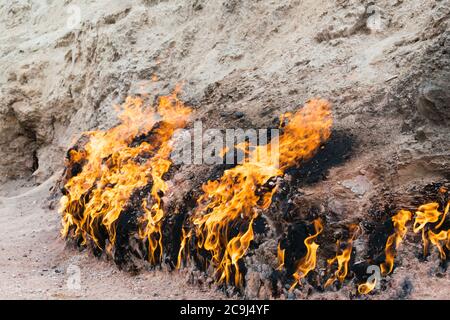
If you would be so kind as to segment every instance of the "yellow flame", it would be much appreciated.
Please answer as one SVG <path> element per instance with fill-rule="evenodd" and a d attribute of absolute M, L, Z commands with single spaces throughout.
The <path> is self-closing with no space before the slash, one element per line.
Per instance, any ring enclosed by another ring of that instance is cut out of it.
<path fill-rule="evenodd" d="M 322 233 L 323 227 L 322 223 L 320 219 L 314 220 L 314 225 L 315 233 L 304 240 L 304 243 L 307 249 L 305 256 L 299 260 L 297 264 L 296 271 L 293 275 L 295 280 L 290 289 L 291 291 L 295 288 L 297 284 L 301 285 L 301 280 L 307 276 L 311 271 L 315 269 L 316 265 L 317 257 L 317 252 L 319 245 L 315 241 L 318 236 Z"/>
<path fill-rule="evenodd" d="M 377 279 L 374 277 L 372 281 L 368 281 L 358 286 L 358 291 L 359 293 L 364 295 L 369 293 L 373 291 L 375 288 L 377 284 Z"/>
<path fill-rule="evenodd" d="M 442 212 L 438 211 L 439 205 L 436 201 L 431 203 L 428 203 L 420 206 L 416 212 L 416 215 L 414 223 L 413 228 L 414 233 L 417 233 L 423 229 L 424 229 L 427 224 L 437 222 L 442 214 Z M 446 208 L 447 212 L 443 216 L 442 220 L 439 225 L 443 222 L 448 211 Z"/>
<path fill-rule="evenodd" d="M 285 250 L 287 249 L 281 249 L 281 245 L 279 242 L 277 249 L 277 255 L 278 265 L 277 270 L 282 270 L 283 266 L 284 268 L 285 254 Z"/>
<path fill-rule="evenodd" d="M 182 262 L 182 255 L 187 246 L 188 242 L 187 242 L 191 235 L 191 231 L 187 232 L 186 231 L 183 227 L 182 230 L 182 235 L 179 252 L 178 255 L 176 268 L 179 269 L 181 268 Z M 188 255 L 186 255 L 184 256 L 188 257 Z"/>
<path fill-rule="evenodd" d="M 406 224 L 412 219 L 412 212 L 405 210 L 400 210 L 397 214 L 393 216 L 391 220 L 392 220 L 394 228 L 394 233 L 389 236 L 386 242 L 385 249 L 385 261 L 380 265 L 381 273 L 384 275 L 390 274 L 393 270 L 395 257 L 398 249 L 405 236 L 406 236 L 407 230 Z M 367 282 L 358 286 L 358 292 L 362 294 L 366 294 L 370 292 L 375 288 L 376 284 L 376 279 L 373 283 Z"/>
<path fill-rule="evenodd" d="M 351 255 L 353 248 L 353 242 L 356 238 L 359 231 L 359 226 L 355 225 L 350 225 L 350 234 L 351 234 L 350 238 L 347 242 L 345 248 L 341 250 L 341 244 L 338 239 L 336 246 L 337 248 L 336 252 L 336 256 L 327 260 L 328 265 L 330 266 L 337 262 L 338 267 L 334 275 L 329 278 L 326 282 L 324 286 L 327 287 L 334 283 L 337 279 L 341 283 L 343 283 L 348 273 L 350 258 L 351 260 Z M 343 251 L 340 253 L 339 255 L 339 251 Z"/>
<path fill-rule="evenodd" d="M 426 230 L 426 226 L 431 223 L 435 223 L 441 220 L 434 228 L 436 230 L 440 228 L 444 222 L 449 210 L 450 204 L 450 200 L 446 206 L 443 212 L 439 211 L 439 203 L 435 202 L 428 203 L 420 206 L 416 212 L 416 215 L 413 229 L 414 233 L 422 232 L 423 250 L 424 256 L 427 256 L 430 239 L 428 239 Z"/>
<path fill-rule="evenodd" d="M 198 248 L 206 250 L 211 254 L 211 263 L 216 270 L 220 281 L 229 281 L 232 265 L 235 269 L 235 274 L 239 272 L 237 262 L 246 252 L 253 237 L 252 222 L 258 216 L 260 211 L 266 209 L 270 206 L 276 187 L 261 193 L 261 188 L 272 178 L 282 175 L 286 169 L 312 157 L 320 145 L 330 137 L 332 121 L 329 102 L 322 100 L 312 100 L 290 118 L 290 122 L 284 127 L 284 131 L 276 143 L 271 143 L 266 146 L 258 146 L 249 153 L 247 162 L 225 171 L 222 177 L 215 181 L 209 181 L 202 186 L 203 193 L 198 200 L 198 205 L 192 217 Z M 235 237 L 229 240 L 229 229 L 248 224 L 248 231 L 242 231 Z M 235 284 L 239 285 L 240 281 L 239 276 L 235 275 Z"/>
<path fill-rule="evenodd" d="M 450 230 L 445 231 L 443 230 L 438 233 L 434 233 L 433 231 L 429 230 L 428 233 L 428 237 L 431 243 L 435 245 L 438 249 L 440 254 L 441 259 L 444 260 L 446 259 L 446 254 L 444 248 L 445 246 L 449 251 L 450 249 Z M 447 243 L 443 244 L 442 243 L 440 243 L 445 241 Z"/>
<path fill-rule="evenodd" d="M 107 131 L 92 131 L 85 134 L 89 139 L 82 151 L 73 150 L 68 154 L 67 167 L 77 163 L 83 165 L 80 173 L 68 179 L 65 185 L 66 195 L 61 198 L 60 211 L 62 215 L 62 236 L 68 236 L 70 231 L 73 238 L 81 237 L 84 244 L 89 238 L 101 249 L 98 237 L 101 228 L 105 228 L 111 245 L 116 241 L 116 222 L 134 190 L 141 188 L 152 182 L 152 203 L 150 209 L 146 200 L 142 203 L 145 214 L 142 220 L 144 227 L 139 233 L 143 237 L 147 237 L 149 241 L 149 260 L 154 263 L 161 258 L 153 255 L 159 247 L 160 257 L 162 253 L 160 224 L 164 215 L 159 194 L 168 188 L 162 178 L 163 174 L 168 170 L 171 164 L 169 157 L 171 149 L 170 139 L 175 130 L 184 126 L 191 111 L 178 100 L 175 91 L 173 95 L 160 97 L 158 107 L 145 106 L 141 98 L 127 98 L 118 117 L 120 121 L 118 125 Z M 132 144 L 134 138 L 152 132 L 152 143 L 143 142 L 136 146 Z M 146 161 L 140 161 L 139 156 L 145 156 Z"/>
<path fill-rule="evenodd" d="M 403 240 L 407 232 L 406 223 L 410 221 L 412 217 L 411 212 L 406 210 L 400 210 L 396 215 L 392 217 L 392 221 L 394 226 L 395 233 L 388 237 L 385 248 L 385 261 L 380 266 L 382 274 L 389 274 L 393 271 L 395 256 L 400 244 Z"/>

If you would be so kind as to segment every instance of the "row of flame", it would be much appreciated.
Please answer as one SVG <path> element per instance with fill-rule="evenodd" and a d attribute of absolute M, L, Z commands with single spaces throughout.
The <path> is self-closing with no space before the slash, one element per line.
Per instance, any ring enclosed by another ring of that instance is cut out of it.
<path fill-rule="evenodd" d="M 119 117 L 120 123 L 109 130 L 87 132 L 88 142 L 82 147 L 73 149 L 68 153 L 66 179 L 60 209 L 62 216 L 62 236 L 82 239 L 82 245 L 91 240 L 99 249 L 104 249 L 99 238 L 106 232 L 108 240 L 106 250 L 112 250 L 116 241 L 116 229 L 119 218 L 134 192 L 151 184 L 150 194 L 141 202 L 143 214 L 139 220 L 139 237 L 148 244 L 148 261 L 154 265 L 161 263 L 164 251 L 163 244 L 162 224 L 170 213 L 165 211 L 162 197 L 170 188 L 163 177 L 171 167 L 170 155 L 173 145 L 172 137 L 176 130 L 185 127 L 192 111 L 182 103 L 175 92 L 171 95 L 161 97 L 157 107 L 146 106 L 141 98 L 127 98 Z M 209 181 L 202 186 L 203 193 L 197 200 L 197 206 L 184 224 L 177 264 L 178 269 L 188 257 L 188 245 L 193 242 L 198 250 L 207 251 L 210 257 L 209 262 L 216 271 L 218 281 L 242 286 L 243 281 L 238 262 L 246 253 L 253 238 L 253 222 L 271 203 L 276 187 L 263 188 L 272 178 L 283 175 L 286 169 L 312 157 L 316 151 L 330 136 L 332 122 L 330 104 L 324 100 L 311 100 L 295 114 L 284 114 L 281 121 L 289 120 L 275 146 L 258 146 L 250 153 L 246 162 L 224 172 L 221 178 L 215 181 Z M 318 246 L 314 241 L 324 228 L 318 219 L 315 223 L 316 234 L 306 238 L 307 254 L 298 264 L 293 287 L 315 267 L 316 254 Z M 397 232 L 388 239 L 386 247 L 386 262 L 382 269 L 392 272 L 391 256 L 395 255 L 395 249 L 404 235 L 405 211 L 401 211 L 393 220 Z M 342 253 L 330 260 L 330 264 L 337 262 L 339 271 L 327 282 L 342 281 L 346 278 L 353 239 L 351 239 Z M 428 238 L 435 244 L 444 236 L 440 233 L 436 235 L 429 232 Z M 70 168 L 77 164 L 82 170 L 71 177 Z M 135 138 L 146 136 L 143 142 L 136 145 Z M 231 227 L 240 231 L 237 235 L 231 236 Z M 273 157 L 272 152 L 277 152 L 279 157 Z M 275 158 L 279 159 L 277 164 L 272 162 Z"/>
<path fill-rule="evenodd" d="M 449 211 L 450 201 L 449 201 L 443 211 L 439 211 L 439 204 L 435 202 L 425 204 L 420 206 L 415 213 L 415 218 L 413 226 L 413 232 L 417 233 L 421 232 L 423 241 L 423 255 L 427 256 L 430 242 L 437 247 L 442 261 L 447 258 L 445 248 L 450 251 L 450 230 L 440 230 L 443 224 Z M 380 265 L 381 275 L 387 275 L 393 272 L 394 266 L 394 261 L 399 247 L 406 235 L 408 229 L 406 225 L 412 218 L 412 213 L 407 210 L 401 210 L 391 218 L 395 232 L 387 238 L 384 251 L 385 259 Z M 345 280 L 348 274 L 350 261 L 352 256 L 353 244 L 359 233 L 359 226 L 355 225 L 349 226 L 350 236 L 343 249 L 339 240 L 337 243 L 337 249 L 336 256 L 327 260 L 328 267 L 330 267 L 336 264 L 337 268 L 333 275 L 326 281 L 324 287 L 328 287 L 337 281 L 342 284 Z M 293 275 L 295 280 L 290 289 L 294 289 L 312 271 L 316 268 L 318 245 L 314 240 L 323 232 L 323 224 L 319 218 L 313 221 L 315 233 L 307 237 L 304 241 L 307 251 L 304 257 L 299 260 L 297 264 L 296 271 Z M 377 279 L 375 276 L 373 279 L 359 285 L 357 290 L 361 294 L 369 294 L 377 285 Z M 278 249 L 279 271 L 284 267 L 285 250 L 279 244 Z M 441 188 L 441 192 L 447 192 L 445 188 Z M 429 224 L 434 224 L 430 228 Z"/>

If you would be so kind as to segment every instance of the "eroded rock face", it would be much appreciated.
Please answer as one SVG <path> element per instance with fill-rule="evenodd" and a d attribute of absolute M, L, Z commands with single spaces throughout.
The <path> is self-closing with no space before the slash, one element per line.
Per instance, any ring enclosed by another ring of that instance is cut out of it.
<path fill-rule="evenodd" d="M 376 5 L 369 1 L 359 0 L 327 2 L 289 0 L 281 4 L 274 2 L 218 1 L 104 1 L 100 3 L 25 0 L 4 2 L 0 6 L 0 29 L 3 33 L 0 49 L 0 66 L 4 71 L 0 76 L 0 180 L 35 177 L 39 183 L 62 167 L 65 152 L 82 131 L 109 128 L 117 122 L 113 106 L 123 102 L 127 95 L 149 94 L 153 97 L 171 92 L 178 83 L 183 83 L 182 100 L 194 106 L 196 119 L 203 120 L 205 128 L 258 127 L 272 127 L 281 113 L 294 110 L 310 97 L 320 96 L 333 101 L 334 127 L 355 136 L 359 147 L 352 156 L 358 166 L 367 157 L 362 168 L 373 165 L 379 177 L 395 177 L 398 170 L 411 171 L 408 166 L 417 165 L 418 160 L 439 163 L 439 170 L 432 173 L 433 177 L 445 174 L 445 127 L 448 122 L 448 71 L 444 62 L 449 42 L 446 34 L 450 9 L 447 2 L 413 4 L 401 1 L 377 1 Z M 374 193 L 381 184 L 394 184 L 381 179 L 372 181 Z M 340 181 L 358 175 L 350 171 Z M 407 150 L 408 158 L 402 156 Z"/>
<path fill-rule="evenodd" d="M 0 128 L 0 150 L 1 154 L 0 161 L 0 166 L 2 169 L 1 176 L 1 180 L 15 179 L 25 177 L 30 174 L 36 169 L 37 161 L 35 152 L 36 150 L 36 141 L 34 136 L 30 136 L 28 132 L 23 128 L 15 116 L 9 112 L 5 112 L 4 114 L 0 114 L 0 121 L 2 124 Z"/>

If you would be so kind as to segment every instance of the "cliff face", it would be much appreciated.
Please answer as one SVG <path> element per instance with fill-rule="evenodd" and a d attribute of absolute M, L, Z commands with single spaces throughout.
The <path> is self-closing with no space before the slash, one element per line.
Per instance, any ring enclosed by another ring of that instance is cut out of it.
<path fill-rule="evenodd" d="M 1 181 L 35 176 L 40 182 L 61 167 L 65 151 L 81 131 L 111 126 L 115 120 L 113 105 L 122 102 L 126 96 L 144 92 L 163 95 L 173 89 L 176 84 L 183 83 L 183 98 L 204 113 L 216 111 L 226 112 L 243 111 L 253 124 L 266 124 L 281 112 L 295 108 L 309 98 L 319 95 L 334 102 L 336 125 L 356 134 L 361 141 L 372 143 L 364 152 L 369 153 L 375 149 L 384 158 L 392 158 L 392 152 L 399 154 L 404 148 L 413 153 L 428 143 L 427 156 L 439 156 L 446 148 L 435 143 L 448 126 L 448 66 L 443 59 L 448 58 L 448 1 L 433 1 L 409 3 L 401 1 L 379 1 L 375 6 L 365 1 L 285 1 L 282 5 L 275 1 L 102 1 L 47 1 L 13 0 L 0 5 L 1 48 L 0 150 Z M 226 115 L 219 121 L 232 122 Z M 158 82 L 151 81 L 153 75 L 158 76 Z"/>
<path fill-rule="evenodd" d="M 68 1 L 12 0 L 0 4 L 0 122 L 0 194 L 15 195 L 17 185 L 39 185 L 51 176 L 60 175 L 66 151 L 84 131 L 109 128 L 117 122 L 114 105 L 122 103 L 127 96 L 147 94 L 154 97 L 172 92 L 177 84 L 182 84 L 181 99 L 194 108 L 194 118 L 202 120 L 205 128 L 269 128 L 281 113 L 294 110 L 310 98 L 321 97 L 333 102 L 334 132 L 352 145 L 352 151 L 343 162 L 332 168 L 321 181 L 306 187 L 310 202 L 327 201 L 326 205 L 337 214 L 336 220 L 343 222 L 365 217 L 373 204 L 394 196 L 398 206 L 410 204 L 411 197 L 419 193 L 423 186 L 438 181 L 448 181 L 450 176 L 450 5 L 448 1 L 394 1 L 336 0 L 332 1 L 300 0 L 275 1 L 205 0 Z M 191 166 L 179 171 L 173 182 L 180 190 L 179 198 L 210 175 L 211 168 L 205 171 Z"/>

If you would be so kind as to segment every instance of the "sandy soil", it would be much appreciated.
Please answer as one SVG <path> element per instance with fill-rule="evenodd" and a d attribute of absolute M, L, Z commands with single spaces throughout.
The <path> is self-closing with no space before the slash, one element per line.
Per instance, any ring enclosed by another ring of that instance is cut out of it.
<path fill-rule="evenodd" d="M 0 199 L 0 299 L 219 299 L 224 297 L 219 291 L 197 284 L 190 286 L 183 271 L 173 272 L 154 270 L 135 275 L 119 270 L 113 262 L 95 258 L 88 250 L 81 252 L 66 245 L 59 235 L 59 213 L 44 208 L 50 187 L 54 184 L 54 177 L 36 187 L 27 187 L 16 181 L 16 196 L 10 193 Z M 80 277 L 77 281 L 78 270 Z"/>

